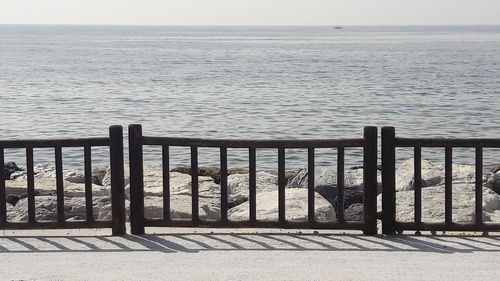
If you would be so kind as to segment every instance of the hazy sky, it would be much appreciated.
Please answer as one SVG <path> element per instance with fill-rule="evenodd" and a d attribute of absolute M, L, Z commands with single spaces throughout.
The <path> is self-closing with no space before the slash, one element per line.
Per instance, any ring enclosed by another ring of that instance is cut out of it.
<path fill-rule="evenodd" d="M 125 24 L 162 25 L 335 25 L 405 25 L 438 24 L 500 24 L 500 0 L 0 0 L 0 23 L 47 24 Z"/>

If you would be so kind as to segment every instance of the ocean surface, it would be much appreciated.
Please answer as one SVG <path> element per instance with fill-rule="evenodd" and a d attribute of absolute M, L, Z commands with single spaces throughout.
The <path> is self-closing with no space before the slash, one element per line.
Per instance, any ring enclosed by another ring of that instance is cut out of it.
<path fill-rule="evenodd" d="M 109 125 L 139 123 L 143 124 L 144 135 L 212 138 L 295 139 L 362 137 L 363 126 L 395 126 L 397 135 L 408 137 L 500 137 L 500 26 L 446 26 L 364 27 L 346 26 L 340 31 L 330 26 L 304 27 L 273 27 L 63 26 L 0 25 L 0 139 L 81 137 L 106 136 Z M 272 150 L 257 150 L 258 169 L 277 169 L 277 152 Z M 306 166 L 307 151 L 303 150 L 287 150 L 287 169 Z M 83 149 L 64 149 L 65 166 L 79 167 L 83 158 Z M 246 150 L 229 150 L 229 165 L 236 167 L 248 167 Z M 217 165 L 219 152 L 215 149 L 200 149 L 200 165 Z M 189 165 L 188 149 L 173 148 L 171 166 Z M 317 158 L 318 165 L 335 164 L 335 150 L 320 149 Z M 474 153 L 471 149 L 456 149 L 453 160 L 459 163 L 471 163 Z M 444 149 L 423 149 L 423 158 L 444 162 Z M 24 166 L 24 150 L 6 150 L 6 161 L 15 161 Z M 37 162 L 53 162 L 53 150 L 37 149 L 34 156 Z M 486 165 L 500 164 L 500 150 L 485 150 Z M 359 165 L 361 158 L 359 149 L 346 151 L 348 165 Z M 147 147 L 145 153 L 146 161 L 160 161 L 160 149 Z M 103 165 L 107 160 L 106 150 L 95 149 L 94 161 Z M 409 150 L 398 150 L 399 159 L 410 157 Z"/>

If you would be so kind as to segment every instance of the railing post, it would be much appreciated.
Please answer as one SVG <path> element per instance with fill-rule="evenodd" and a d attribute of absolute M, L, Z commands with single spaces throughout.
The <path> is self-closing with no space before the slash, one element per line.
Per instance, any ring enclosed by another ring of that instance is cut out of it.
<path fill-rule="evenodd" d="M 383 187 L 382 194 L 382 233 L 388 235 L 394 234 L 396 230 L 395 223 L 396 200 L 395 189 L 395 127 L 382 127 L 382 183 Z"/>
<path fill-rule="evenodd" d="M 110 155 L 111 177 L 111 188 L 112 210 L 112 235 L 123 235 L 126 233 L 125 218 L 125 205 L 124 182 L 123 134 L 123 126 L 115 125 L 109 128 L 110 144 Z"/>
<path fill-rule="evenodd" d="M 144 191 L 143 168 L 143 157 L 142 134 L 142 126 L 139 124 L 131 124 L 129 127 L 129 156 L 130 178 L 130 212 L 131 234 L 144 234 Z"/>
<path fill-rule="evenodd" d="M 373 235 L 377 234 L 377 127 L 370 126 L 364 128 L 364 139 L 365 143 L 364 148 L 364 155 L 363 159 L 364 163 L 364 167 L 363 171 L 364 177 L 364 190 L 363 194 L 364 210 L 364 222 L 365 226 L 364 235 Z"/>

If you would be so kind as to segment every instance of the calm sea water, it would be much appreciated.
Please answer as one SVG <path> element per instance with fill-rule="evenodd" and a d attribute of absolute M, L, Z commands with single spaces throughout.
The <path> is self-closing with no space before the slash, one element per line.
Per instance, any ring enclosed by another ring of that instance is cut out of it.
<path fill-rule="evenodd" d="M 110 124 L 143 123 L 144 135 L 220 138 L 322 138 L 361 137 L 363 125 L 396 126 L 398 136 L 444 137 L 500 137 L 500 26 L 426 27 L 345 27 L 341 31 L 330 27 L 220 27 L 24 26 L 0 25 L 0 139 L 105 136 Z M 275 169 L 276 151 L 258 151 L 258 168 Z M 305 166 L 306 150 L 290 151 L 287 160 L 288 167 Z M 217 164 L 218 151 L 213 149 L 201 149 L 200 165 Z M 230 165 L 246 167 L 247 153 L 242 150 L 230 150 Z M 172 165 L 189 164 L 188 150 L 174 149 Z M 82 157 L 82 150 L 65 149 L 66 165 L 76 165 Z M 318 161 L 321 166 L 335 160 L 335 151 L 319 150 Z M 473 155 L 471 150 L 456 150 L 455 161 L 468 163 Z M 52 161 L 52 150 L 36 150 L 35 159 L 40 162 Z M 445 157 L 441 150 L 424 150 L 424 157 L 442 161 Z M 24 151 L 7 150 L 7 159 L 23 163 Z M 485 152 L 485 161 L 490 164 L 500 163 L 500 152 Z M 360 150 L 348 151 L 348 165 L 358 165 Z M 159 160 L 159 150 L 147 148 L 145 158 L 149 161 Z M 107 158 L 103 150 L 95 150 L 96 162 L 103 161 Z"/>

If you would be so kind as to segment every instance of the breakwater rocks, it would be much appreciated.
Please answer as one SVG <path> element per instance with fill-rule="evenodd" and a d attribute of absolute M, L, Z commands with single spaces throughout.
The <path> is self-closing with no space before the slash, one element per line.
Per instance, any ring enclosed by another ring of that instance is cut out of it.
<path fill-rule="evenodd" d="M 422 160 L 422 220 L 428 222 L 442 222 L 444 218 L 444 165 Z M 475 184 L 475 166 L 453 165 L 453 221 L 463 223 L 472 222 L 474 214 Z M 337 167 L 315 167 L 315 215 L 317 221 L 335 221 L 338 210 L 337 193 Z M 55 168 L 51 165 L 35 165 L 35 179 L 36 195 L 35 199 L 37 220 L 55 220 L 57 215 L 57 206 L 55 182 Z M 220 220 L 220 172 L 219 168 L 203 167 L 199 169 L 199 217 L 204 220 Z M 307 186 L 308 172 L 306 168 L 301 170 L 287 172 L 286 199 L 286 216 L 288 220 L 307 221 Z M 181 167 L 170 170 L 171 215 L 173 219 L 189 219 L 191 215 L 191 171 L 189 167 Z M 257 194 L 256 198 L 257 220 L 278 220 L 278 178 L 275 172 L 258 171 L 256 175 Z M 249 175 L 246 170 L 233 169 L 228 171 L 228 194 L 229 208 L 228 215 L 230 220 L 248 220 L 249 212 Z M 396 179 L 397 219 L 401 221 L 413 221 L 414 191 L 413 159 L 409 159 L 398 166 Z M 26 172 L 16 166 L 17 170 L 12 170 L 6 183 L 8 221 L 27 221 Z M 163 218 L 163 186 L 162 169 L 160 165 L 144 164 L 144 173 L 145 217 L 150 218 Z M 63 174 L 65 195 L 65 214 L 67 219 L 74 220 L 85 219 L 85 187 L 83 174 L 74 170 L 65 170 Z M 346 220 L 363 220 L 363 169 L 358 167 L 345 170 L 344 211 Z M 106 167 L 95 167 L 92 172 L 92 186 L 94 218 L 100 220 L 111 219 L 110 180 L 110 169 Z M 483 186 L 483 216 L 485 221 L 500 219 L 500 171 L 484 171 Z M 128 165 L 125 169 L 125 188 L 127 209 L 130 191 Z M 379 195 L 378 200 L 378 207 L 381 211 L 381 172 L 378 176 Z"/>

